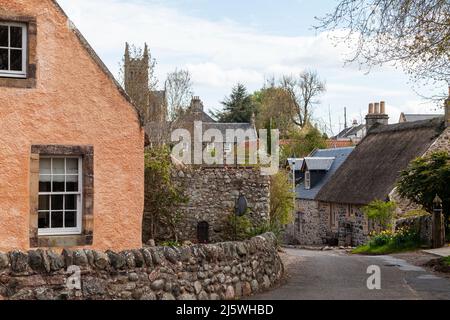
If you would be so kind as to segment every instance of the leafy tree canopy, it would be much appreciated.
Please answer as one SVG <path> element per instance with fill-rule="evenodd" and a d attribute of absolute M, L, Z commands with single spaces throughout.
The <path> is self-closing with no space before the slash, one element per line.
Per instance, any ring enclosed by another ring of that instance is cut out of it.
<path fill-rule="evenodd" d="M 418 158 L 412 161 L 406 170 L 402 171 L 398 184 L 398 191 L 400 195 L 422 206 L 430 212 L 433 210 L 433 201 L 437 195 L 442 199 L 444 212 L 448 219 L 450 212 L 450 156 L 448 152 L 439 151 L 431 154 L 427 156 Z"/>

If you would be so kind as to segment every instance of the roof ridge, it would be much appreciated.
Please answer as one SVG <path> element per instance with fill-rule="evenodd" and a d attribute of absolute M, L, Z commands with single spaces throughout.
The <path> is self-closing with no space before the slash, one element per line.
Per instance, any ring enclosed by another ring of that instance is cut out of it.
<path fill-rule="evenodd" d="M 134 109 L 138 118 L 141 127 L 145 126 L 143 116 L 140 111 L 131 98 L 117 80 L 92 47 L 83 35 L 78 29 L 74 23 L 69 17 L 56 0 L 49 1 L 54 5 L 57 10 L 67 19 L 69 24 L 69 28 L 75 35 L 78 39 L 82 47 L 86 50 L 88 54 L 91 58 L 110 80 L 111 80 L 118 90 L 126 100 Z"/>

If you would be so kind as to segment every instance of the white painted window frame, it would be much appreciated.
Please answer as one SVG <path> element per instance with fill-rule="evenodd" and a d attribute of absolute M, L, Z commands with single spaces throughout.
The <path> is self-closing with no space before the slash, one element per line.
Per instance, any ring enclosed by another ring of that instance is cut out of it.
<path fill-rule="evenodd" d="M 27 78 L 27 60 L 28 54 L 27 56 L 28 46 L 28 31 L 27 24 L 23 23 L 11 22 L 0 22 L 0 26 L 8 26 L 8 37 L 9 42 L 7 47 L 0 46 L 0 49 L 8 49 L 8 66 L 10 69 L 10 61 L 11 57 L 10 52 L 11 49 L 15 50 L 22 49 L 22 71 L 0 70 L 0 77 L 21 78 Z M 10 40 L 11 40 L 10 33 L 10 27 L 22 27 L 22 48 L 11 47 Z"/>
<path fill-rule="evenodd" d="M 53 188 L 53 159 L 78 159 L 78 191 L 72 192 L 66 192 L 68 191 L 60 192 L 39 192 L 39 196 L 44 195 L 50 195 L 49 210 L 38 210 L 39 213 L 44 212 L 49 212 L 50 221 L 49 223 L 51 227 L 51 195 L 77 195 L 77 209 L 76 211 L 77 217 L 76 221 L 78 225 L 74 228 L 38 228 L 38 236 L 53 236 L 76 235 L 80 235 L 82 232 L 82 217 L 83 209 L 82 211 L 83 197 L 83 176 L 82 157 L 74 156 L 41 156 L 40 159 L 51 159 L 51 171 L 50 175 L 51 179 L 50 181 L 51 189 Z M 67 176 L 66 169 L 66 160 L 64 163 L 65 166 L 64 171 L 64 185 L 66 185 L 66 180 Z M 65 198 L 63 196 L 63 212 L 65 213 L 64 204 Z M 41 174 L 40 172 L 39 179 L 40 179 Z M 65 219 L 65 215 L 64 213 L 64 221 Z"/>

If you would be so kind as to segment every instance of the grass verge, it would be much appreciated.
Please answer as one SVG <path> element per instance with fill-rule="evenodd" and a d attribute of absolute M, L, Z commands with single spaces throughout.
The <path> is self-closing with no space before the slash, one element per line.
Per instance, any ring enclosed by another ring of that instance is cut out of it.
<path fill-rule="evenodd" d="M 381 255 L 411 251 L 417 250 L 420 247 L 416 245 L 412 245 L 403 247 L 399 247 L 388 244 L 380 246 L 372 246 L 368 244 L 367 245 L 363 245 L 356 248 L 351 252 L 354 254 L 377 255 Z"/>

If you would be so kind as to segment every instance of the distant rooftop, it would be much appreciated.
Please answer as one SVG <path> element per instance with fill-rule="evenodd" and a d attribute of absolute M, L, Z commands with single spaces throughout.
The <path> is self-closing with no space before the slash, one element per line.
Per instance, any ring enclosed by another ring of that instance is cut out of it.
<path fill-rule="evenodd" d="M 354 149 L 354 147 L 347 147 L 345 148 L 323 149 L 319 149 L 310 154 L 309 159 L 315 158 L 322 159 L 326 158 L 330 159 L 334 159 L 332 163 L 324 177 L 310 189 L 305 189 L 303 181 L 297 185 L 296 190 L 296 195 L 297 199 L 314 200 L 316 196 L 322 188 L 331 178 L 334 174 L 344 162 Z"/>
<path fill-rule="evenodd" d="M 408 122 L 412 122 L 425 120 L 429 120 L 444 116 L 441 114 L 409 114 L 401 113 L 399 121 L 399 123 Z"/>

